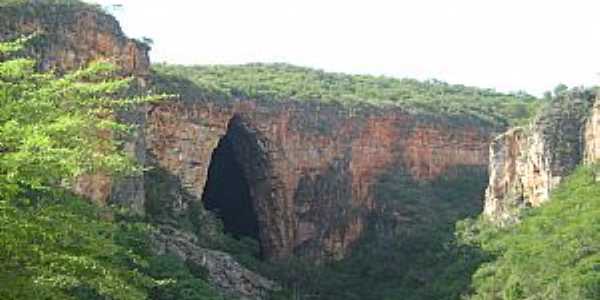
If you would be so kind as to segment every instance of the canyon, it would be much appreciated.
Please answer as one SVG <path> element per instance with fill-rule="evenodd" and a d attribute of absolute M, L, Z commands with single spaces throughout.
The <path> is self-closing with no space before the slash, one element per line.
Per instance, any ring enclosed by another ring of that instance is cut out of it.
<path fill-rule="evenodd" d="M 487 145 L 493 130 L 479 128 L 476 124 L 460 123 L 454 120 L 425 119 L 399 111 L 374 109 L 350 117 L 341 107 L 298 103 L 258 104 L 252 101 L 243 101 L 221 105 L 208 101 L 194 104 L 169 103 L 152 107 L 148 113 L 145 136 L 149 155 L 158 166 L 180 179 L 183 188 L 197 201 L 202 198 L 213 152 L 224 136 L 231 137 L 234 159 L 240 163 L 242 172 L 248 183 L 250 199 L 256 212 L 263 255 L 269 258 L 285 257 L 293 254 L 325 259 L 341 259 L 362 234 L 368 215 L 374 212 L 373 186 L 381 175 L 393 168 L 403 168 L 416 180 L 432 180 L 441 175 L 462 176 L 466 174 L 452 174 L 448 171 L 458 166 L 473 166 L 485 169 L 487 165 Z M 190 206 L 182 203 L 181 210 Z"/>
<path fill-rule="evenodd" d="M 393 168 L 403 168 L 414 180 L 427 181 L 442 176 L 466 176 L 450 171 L 461 166 L 472 166 L 484 171 L 487 167 L 487 145 L 499 129 L 490 125 L 460 117 L 445 117 L 408 112 L 399 107 L 377 107 L 368 105 L 350 108 L 334 104 L 285 101 L 270 102 L 250 99 L 220 101 L 185 95 L 176 100 L 153 104 L 122 116 L 126 121 L 138 125 L 138 130 L 124 147 L 140 162 L 149 167 L 157 167 L 178 179 L 180 191 L 190 196 L 184 199 L 175 195 L 170 206 L 177 214 L 192 208 L 192 202 L 202 201 L 209 177 L 211 159 L 220 141 L 226 136 L 232 141 L 231 158 L 240 163 L 239 174 L 247 183 L 249 199 L 254 209 L 262 253 L 265 258 L 282 258 L 294 255 L 312 257 L 316 260 L 337 260 L 343 258 L 360 237 L 366 225 L 367 216 L 376 212 L 373 186 L 381 175 Z M 110 60 L 122 68 L 123 74 L 136 76 L 141 87 L 150 86 L 153 79 L 149 68 L 148 47 L 125 37 L 118 24 L 112 17 L 93 9 L 56 10 L 42 13 L 3 13 L 3 28 L 10 29 L 0 37 L 5 40 L 24 34 L 42 33 L 46 41 L 30 52 L 41 60 L 41 69 L 69 70 L 98 59 Z M 80 179 L 76 190 L 99 204 L 122 203 L 143 214 L 146 200 L 143 177 L 114 180 L 101 174 L 89 174 Z"/>
<path fill-rule="evenodd" d="M 114 178 L 102 173 L 81 175 L 72 190 L 100 206 L 116 205 L 128 208 L 135 216 L 153 221 L 152 238 L 154 251 L 159 254 L 174 254 L 188 263 L 206 268 L 211 283 L 225 295 L 243 299 L 265 299 L 270 292 L 280 288 L 278 284 L 250 270 L 224 251 L 214 249 L 210 236 L 223 231 L 239 241 L 247 238 L 257 241 L 261 260 L 275 263 L 298 257 L 316 265 L 342 261 L 361 245 L 370 230 L 394 239 L 393 231 L 420 228 L 414 224 L 438 218 L 450 229 L 460 219 L 473 216 L 474 209 L 501 226 L 518 222 L 521 209 L 540 205 L 548 200 L 553 189 L 580 164 L 595 162 L 600 156 L 600 99 L 590 90 L 575 89 L 558 96 L 528 125 L 512 129 L 465 114 L 439 114 L 413 110 L 401 105 L 346 104 L 320 101 L 300 101 L 286 98 L 270 100 L 242 96 L 222 99 L 198 90 L 189 90 L 152 69 L 149 56 L 150 46 L 125 36 L 115 18 L 95 7 L 82 6 L 35 5 L 0 8 L 0 42 L 33 35 L 31 46 L 23 53 L 37 59 L 40 70 L 62 73 L 79 68 L 97 60 L 107 60 L 120 67 L 120 75 L 134 78 L 133 94 L 142 95 L 161 91 L 158 86 L 167 80 L 175 86 L 162 101 L 119 112 L 116 117 L 135 128 L 130 136 L 122 137 L 124 151 L 146 169 L 142 175 Z M 472 184 L 460 197 L 443 197 L 453 183 Z M 382 195 L 385 184 L 396 193 Z M 427 277 L 419 275 L 418 281 L 425 282 Z M 465 206 L 455 211 L 446 207 Z M 436 186 L 441 182 L 449 186 Z"/>

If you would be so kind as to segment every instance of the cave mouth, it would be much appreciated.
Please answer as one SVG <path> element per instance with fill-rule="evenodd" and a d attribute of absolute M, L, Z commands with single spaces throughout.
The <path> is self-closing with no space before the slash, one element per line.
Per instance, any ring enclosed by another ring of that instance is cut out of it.
<path fill-rule="evenodd" d="M 252 198 L 248 181 L 244 172 L 243 166 L 237 158 L 236 152 L 237 143 L 247 142 L 251 140 L 246 136 L 239 136 L 246 134 L 242 128 L 238 128 L 232 120 L 225 136 L 221 138 L 216 149 L 213 152 L 209 167 L 207 180 L 202 199 L 205 208 L 214 213 L 222 220 L 225 233 L 229 234 L 238 239 L 248 237 L 260 242 L 258 219 L 254 207 L 254 202 Z M 242 147 L 237 150 L 242 151 L 246 147 Z"/>

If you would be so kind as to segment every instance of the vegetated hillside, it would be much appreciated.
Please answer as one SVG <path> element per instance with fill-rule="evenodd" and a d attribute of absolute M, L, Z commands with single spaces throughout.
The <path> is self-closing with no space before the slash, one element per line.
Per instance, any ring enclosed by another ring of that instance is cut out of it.
<path fill-rule="evenodd" d="M 459 232 L 464 240 L 480 248 L 496 258 L 480 267 L 475 274 L 473 285 L 474 293 L 469 299 L 600 299 L 600 184 L 598 180 L 600 172 L 600 165 L 581 167 L 564 181 L 553 193 L 549 202 L 540 207 L 524 211 L 522 218 L 522 223 L 502 229 L 482 221 L 475 223 L 464 222 L 459 225 Z"/>
<path fill-rule="evenodd" d="M 371 104 L 378 105 L 397 105 L 409 110 L 420 112 L 450 115 L 461 115 L 479 118 L 492 123 L 513 125 L 525 122 L 535 111 L 540 101 L 534 97 L 525 93 L 503 94 L 490 89 L 483 89 L 461 85 L 453 85 L 437 80 L 420 81 L 412 79 L 399 79 L 366 75 L 353 75 L 338 73 L 330 73 L 315 69 L 300 67 L 287 64 L 256 64 L 228 66 L 189 66 L 157 64 L 152 67 L 158 76 L 155 81 L 159 88 L 169 92 L 186 93 L 193 89 L 201 93 L 200 97 L 220 99 L 249 99 L 273 101 L 284 101 L 289 100 L 335 102 L 347 105 Z"/>

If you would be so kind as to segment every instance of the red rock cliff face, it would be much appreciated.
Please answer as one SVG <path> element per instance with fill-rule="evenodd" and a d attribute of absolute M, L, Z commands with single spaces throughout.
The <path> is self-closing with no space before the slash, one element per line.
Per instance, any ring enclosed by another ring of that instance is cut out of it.
<path fill-rule="evenodd" d="M 62 5 L 37 4 L 12 7 L 0 7 L 0 40 L 6 40 L 15 38 L 25 35 L 38 34 L 42 39 L 29 52 L 40 59 L 40 67 L 44 70 L 73 70 L 99 59 L 111 61 L 121 67 L 124 74 L 140 76 L 148 75 L 150 66 L 147 47 L 126 37 L 123 33 L 118 22 L 111 16 L 93 7 L 73 7 Z"/>
<path fill-rule="evenodd" d="M 394 168 L 402 168 L 416 180 L 431 180 L 441 176 L 464 176 L 452 171 L 461 166 L 471 166 L 485 170 L 488 160 L 487 144 L 493 134 L 492 129 L 464 121 L 411 114 L 396 108 L 365 108 L 351 111 L 342 107 L 314 103 L 238 101 L 227 103 L 186 98 L 187 102 L 163 103 L 150 108 L 147 115 L 126 116 L 128 121 L 141 125 L 142 130 L 127 144 L 127 150 L 141 162 L 164 169 L 181 183 L 181 187 L 196 201 L 201 201 L 206 182 L 212 154 L 222 137 L 228 132 L 233 133 L 235 156 L 242 164 L 259 222 L 261 245 L 266 258 L 280 258 L 295 254 L 326 260 L 343 258 L 365 230 L 368 216 L 376 212 L 374 187 L 380 176 Z M 109 59 L 123 68 L 125 74 L 136 75 L 144 86 L 149 66 L 147 48 L 125 37 L 114 18 L 91 8 L 66 9 L 62 7 L 37 5 L 18 9 L 6 8 L 0 10 L 0 40 L 11 39 L 21 34 L 42 33 L 46 41 L 33 48 L 30 53 L 40 59 L 42 69 L 66 70 L 76 68 L 98 59 Z M 102 204 L 112 200 L 128 204 L 142 213 L 146 197 L 142 178 L 132 178 L 118 184 L 105 175 L 97 174 L 82 177 L 76 190 Z M 191 209 L 190 203 L 174 197 L 172 206 L 182 211 Z"/>
<path fill-rule="evenodd" d="M 492 134 L 490 130 L 472 125 L 408 114 L 398 109 L 368 109 L 351 115 L 346 109 L 334 106 L 297 103 L 261 103 L 253 101 L 243 101 L 227 104 L 205 101 L 192 104 L 174 103 L 157 105 L 150 110 L 146 130 L 148 152 L 159 166 L 178 177 L 187 191 L 197 199 L 201 199 L 213 150 L 228 130 L 241 130 L 244 137 L 236 140 L 236 154 L 246 173 L 260 226 L 260 238 L 264 254 L 270 258 L 284 257 L 295 254 L 327 259 L 341 259 L 361 235 L 366 225 L 366 217 L 374 208 L 373 187 L 379 176 L 392 168 L 403 167 L 416 179 L 423 180 L 433 179 L 458 166 L 477 166 L 485 170 L 488 160 L 487 145 Z"/>

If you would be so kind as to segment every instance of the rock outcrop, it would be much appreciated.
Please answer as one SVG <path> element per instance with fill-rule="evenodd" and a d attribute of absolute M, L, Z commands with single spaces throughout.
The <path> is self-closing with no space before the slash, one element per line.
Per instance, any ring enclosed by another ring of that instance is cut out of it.
<path fill-rule="evenodd" d="M 141 43 L 126 37 L 116 19 L 98 7 L 73 1 L 71 4 L 57 4 L 50 1 L 31 1 L 31 4 L 7 4 L 0 6 L 0 40 L 7 40 L 25 36 L 36 35 L 37 39 L 33 46 L 28 49 L 28 54 L 38 58 L 41 70 L 73 70 L 97 60 L 109 60 L 121 67 L 124 74 L 129 75 L 136 75 L 139 79 L 149 74 L 150 63 L 148 54 L 149 48 Z"/>
<path fill-rule="evenodd" d="M 600 158 L 600 99 L 597 99 L 592 107 L 586 122 L 585 124 L 584 135 L 583 134 L 585 148 L 584 151 L 584 163 L 589 164 L 597 162 Z"/>
<path fill-rule="evenodd" d="M 514 223 L 517 219 L 519 210 L 524 207 L 537 206 L 548 200 L 551 192 L 577 165 L 584 161 L 592 162 L 598 158 L 598 126 L 599 116 L 598 103 L 590 113 L 595 97 L 591 91 L 575 89 L 560 96 L 547 106 L 529 126 L 522 128 L 514 128 L 496 138 L 490 147 L 489 185 L 486 192 L 484 214 L 499 224 Z"/>
<path fill-rule="evenodd" d="M 173 227 L 163 226 L 153 233 L 153 242 L 154 252 L 160 254 L 174 254 L 186 261 L 186 264 L 191 265 L 195 268 L 202 268 L 207 271 L 208 279 L 219 291 L 229 299 L 251 300 L 258 299 L 268 299 L 269 294 L 273 291 L 280 289 L 277 284 L 243 267 L 232 257 L 228 254 L 223 252 L 202 248 L 197 246 L 197 239 L 194 235 L 179 231 Z"/>

